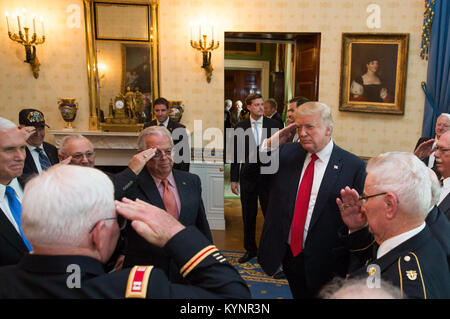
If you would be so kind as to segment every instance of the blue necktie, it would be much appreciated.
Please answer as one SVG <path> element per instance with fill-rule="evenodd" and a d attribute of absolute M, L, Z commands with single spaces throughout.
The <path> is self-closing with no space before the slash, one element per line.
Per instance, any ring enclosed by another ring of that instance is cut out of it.
<path fill-rule="evenodd" d="M 32 248 L 25 236 L 24 236 L 21 225 L 21 215 L 22 211 L 21 204 L 17 198 L 16 198 L 14 190 L 11 186 L 6 186 L 6 190 L 5 192 L 7 197 L 10 210 L 19 228 L 20 232 L 20 234 L 25 244 L 28 249 L 28 251 L 32 251 Z"/>
<path fill-rule="evenodd" d="M 162 123 L 160 123 L 159 126 L 166 126 Z"/>
<path fill-rule="evenodd" d="M 43 171 L 48 169 L 51 165 L 50 161 L 44 153 L 42 149 L 37 147 L 35 150 L 38 152 L 39 156 L 39 161 L 41 165 L 41 167 Z"/>

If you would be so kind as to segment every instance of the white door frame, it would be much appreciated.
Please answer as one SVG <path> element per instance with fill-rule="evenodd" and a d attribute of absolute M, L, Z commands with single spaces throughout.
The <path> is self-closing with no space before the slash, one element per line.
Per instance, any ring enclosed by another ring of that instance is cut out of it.
<path fill-rule="evenodd" d="M 226 71 L 226 69 L 235 70 L 256 70 L 261 71 L 261 93 L 264 100 L 269 99 L 269 81 L 270 61 L 244 60 L 240 60 L 224 59 L 224 67 Z"/>

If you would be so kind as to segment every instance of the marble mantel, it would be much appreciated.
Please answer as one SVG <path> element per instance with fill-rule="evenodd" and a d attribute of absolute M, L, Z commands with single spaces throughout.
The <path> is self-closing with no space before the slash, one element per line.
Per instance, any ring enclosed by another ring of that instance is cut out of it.
<path fill-rule="evenodd" d="M 134 132 L 114 132 L 92 131 L 75 131 L 63 130 L 59 131 L 53 130 L 47 132 L 55 136 L 56 146 L 59 148 L 62 139 L 66 136 L 80 134 L 89 139 L 93 144 L 96 154 L 96 165 L 103 166 L 127 166 L 130 159 L 136 153 L 137 147 L 137 138 L 140 133 Z"/>

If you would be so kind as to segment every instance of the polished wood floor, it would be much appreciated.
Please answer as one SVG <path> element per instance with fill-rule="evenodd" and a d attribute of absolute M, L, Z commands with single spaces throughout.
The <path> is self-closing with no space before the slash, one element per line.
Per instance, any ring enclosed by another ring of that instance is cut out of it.
<path fill-rule="evenodd" d="M 226 229 L 224 230 L 211 230 L 215 246 L 222 250 L 241 251 L 245 251 L 243 244 L 243 224 L 241 210 L 240 198 L 234 198 L 232 199 L 224 199 L 224 210 Z M 256 228 L 256 241 L 259 245 L 259 240 L 263 225 L 264 220 L 261 209 L 259 207 Z"/>

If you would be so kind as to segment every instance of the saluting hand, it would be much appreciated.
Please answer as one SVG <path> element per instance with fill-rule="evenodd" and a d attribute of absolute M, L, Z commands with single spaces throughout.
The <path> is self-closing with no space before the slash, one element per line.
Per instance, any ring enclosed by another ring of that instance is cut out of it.
<path fill-rule="evenodd" d="M 435 140 L 436 139 L 431 139 L 421 143 L 417 148 L 414 153 L 418 158 L 422 160 L 423 159 L 429 156 L 434 150 L 435 152 L 435 148 L 432 147 Z"/>
<path fill-rule="evenodd" d="M 341 196 L 342 200 L 339 198 L 336 199 L 336 202 L 339 208 L 343 222 L 346 224 L 350 232 L 350 233 L 354 232 L 363 228 L 367 225 L 367 219 L 365 215 L 361 210 L 361 202 L 359 199 L 359 195 L 357 191 L 346 186 L 345 188 L 340 191 Z"/>
<path fill-rule="evenodd" d="M 137 176 L 140 173 L 146 164 L 155 154 L 157 150 L 156 148 L 150 148 L 148 149 L 143 151 L 135 154 L 131 159 L 128 165 L 128 166 Z"/>
<path fill-rule="evenodd" d="M 138 199 L 135 202 L 127 198 L 123 198 L 122 201 L 115 201 L 116 211 L 125 218 L 132 221 L 131 225 L 139 235 L 151 243 L 159 247 L 164 247 L 169 240 L 177 233 L 185 228 L 181 223 L 165 211 L 157 207 Z"/>
<path fill-rule="evenodd" d="M 297 126 L 295 123 L 293 123 L 278 131 L 269 138 L 267 140 L 267 144 L 266 144 L 268 148 L 276 148 L 287 142 L 288 139 L 292 137 L 295 133 Z"/>

